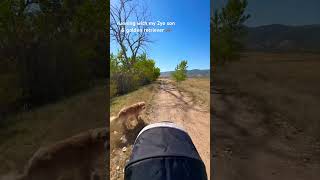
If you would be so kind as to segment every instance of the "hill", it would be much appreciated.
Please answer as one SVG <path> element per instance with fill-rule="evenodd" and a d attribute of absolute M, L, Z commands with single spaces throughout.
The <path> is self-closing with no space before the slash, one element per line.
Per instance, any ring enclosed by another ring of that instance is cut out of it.
<path fill-rule="evenodd" d="M 320 48 L 320 25 L 310 25 L 296 26 L 292 26 L 277 24 L 268 25 L 255 27 L 247 27 L 247 32 L 248 32 L 246 40 L 246 49 L 250 50 L 261 51 L 310 51 L 314 52 L 315 51 L 319 52 Z"/>
<path fill-rule="evenodd" d="M 187 76 L 190 77 L 209 77 L 210 75 L 210 69 L 206 69 L 202 70 L 198 69 L 194 69 L 190 70 L 187 70 Z M 160 78 L 161 77 L 170 77 L 170 76 L 173 71 L 167 71 L 165 72 L 161 72 Z"/>

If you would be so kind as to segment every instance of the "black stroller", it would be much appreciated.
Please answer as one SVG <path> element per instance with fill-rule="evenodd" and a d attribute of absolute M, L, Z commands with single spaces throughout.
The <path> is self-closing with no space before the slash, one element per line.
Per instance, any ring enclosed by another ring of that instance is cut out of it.
<path fill-rule="evenodd" d="M 129 161 L 125 168 L 125 180 L 207 180 L 206 170 L 204 164 L 199 155 L 189 135 L 184 130 L 173 123 L 169 122 L 161 122 L 159 123 L 151 124 L 142 129 L 136 138 L 131 156 Z"/>

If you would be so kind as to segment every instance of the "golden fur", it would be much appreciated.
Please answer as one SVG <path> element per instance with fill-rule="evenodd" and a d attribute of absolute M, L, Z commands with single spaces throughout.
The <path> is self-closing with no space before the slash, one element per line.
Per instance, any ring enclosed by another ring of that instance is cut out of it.
<path fill-rule="evenodd" d="M 132 121 L 136 121 L 136 123 L 138 122 L 139 118 L 139 116 L 141 113 L 145 108 L 145 102 L 139 102 L 124 108 L 120 110 L 120 111 L 116 117 L 111 117 L 111 121 L 117 120 L 118 122 L 122 123 L 123 127 L 126 129 L 130 128 Z"/>
<path fill-rule="evenodd" d="M 94 179 L 96 180 L 105 179 L 105 175 L 106 171 L 105 162 L 106 153 L 104 145 L 107 140 L 107 136 L 108 130 L 105 128 L 100 128 L 87 131 L 66 139 L 44 148 L 40 148 L 29 161 L 22 176 L 18 180 L 61 180 L 65 179 L 74 180 L 89 180 Z"/>

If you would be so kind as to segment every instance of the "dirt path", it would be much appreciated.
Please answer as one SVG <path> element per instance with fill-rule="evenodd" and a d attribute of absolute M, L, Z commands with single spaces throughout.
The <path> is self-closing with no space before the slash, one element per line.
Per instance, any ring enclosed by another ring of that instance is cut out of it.
<path fill-rule="evenodd" d="M 315 180 L 320 178 L 320 144 L 301 130 L 294 127 L 287 123 L 288 120 L 285 114 L 273 111 L 270 107 L 266 107 L 262 101 L 258 101 L 244 95 L 236 94 L 212 94 L 214 100 L 211 105 L 213 111 L 212 118 L 212 129 L 214 138 L 213 140 L 215 152 L 212 152 L 213 158 L 213 171 L 212 175 L 215 179 L 234 180 L 238 179 L 255 180 Z"/>
<path fill-rule="evenodd" d="M 170 80 L 162 79 L 159 80 L 160 85 L 157 93 L 152 104 L 150 115 L 151 123 L 166 120 L 172 121 L 185 128 L 191 137 L 201 157 L 205 164 L 208 176 L 210 178 L 210 111 L 196 104 L 194 98 L 191 94 L 184 92 L 180 91 Z"/>

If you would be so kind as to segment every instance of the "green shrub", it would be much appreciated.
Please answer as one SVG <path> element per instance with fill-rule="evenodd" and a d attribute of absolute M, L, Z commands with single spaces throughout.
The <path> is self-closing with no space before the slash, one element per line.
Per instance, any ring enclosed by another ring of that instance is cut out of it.
<path fill-rule="evenodd" d="M 186 60 L 182 60 L 176 67 L 174 72 L 171 75 L 173 78 L 174 79 L 178 82 L 183 81 L 186 79 L 187 75 L 187 62 Z"/>
<path fill-rule="evenodd" d="M 144 85 L 149 84 L 154 81 L 159 77 L 160 73 L 160 69 L 155 66 L 155 61 L 147 58 L 146 54 L 142 54 L 138 56 L 135 60 L 129 59 L 133 62 L 131 67 L 127 65 L 130 63 L 124 63 L 122 57 L 120 51 L 117 56 L 110 54 L 110 74 L 111 80 L 116 84 L 117 94 L 125 94 L 131 91 L 135 90 L 140 86 Z"/>

